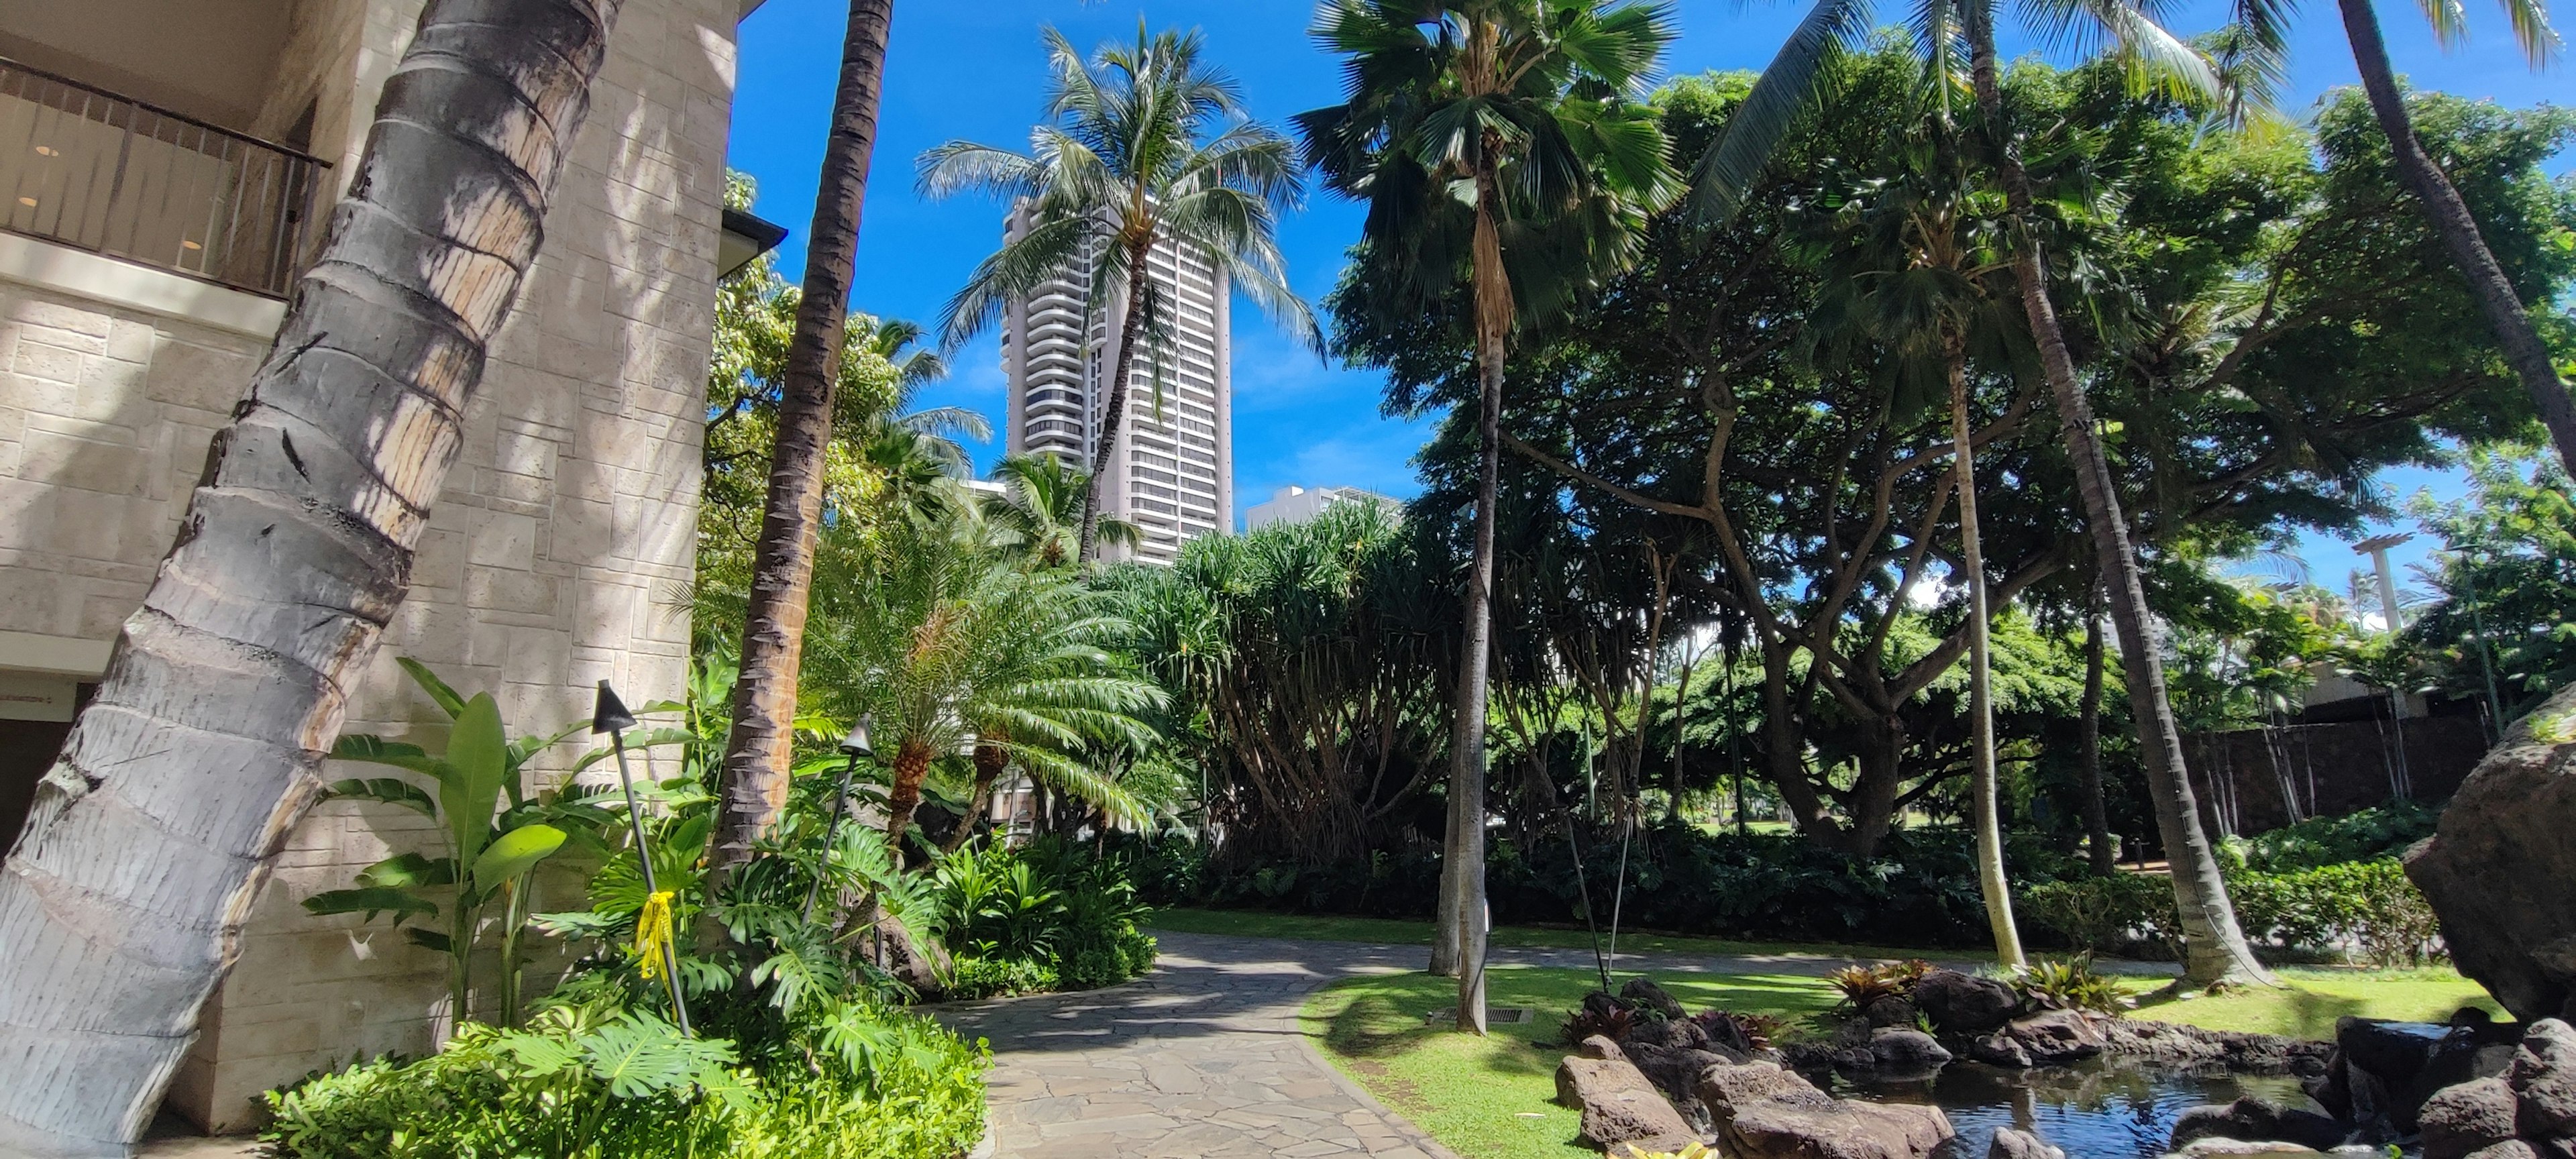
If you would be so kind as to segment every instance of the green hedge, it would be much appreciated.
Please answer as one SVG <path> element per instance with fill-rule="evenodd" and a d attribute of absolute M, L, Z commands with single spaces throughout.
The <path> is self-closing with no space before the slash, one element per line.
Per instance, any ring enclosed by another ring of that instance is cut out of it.
<path fill-rule="evenodd" d="M 2233 868 L 2225 878 L 2243 930 L 2270 957 L 2289 957 L 2345 953 L 2380 965 L 2417 964 L 2442 957 L 2433 910 L 2393 857 L 2275 873 Z M 2107 877 L 2037 884 L 2021 893 L 2021 908 L 2079 946 L 2106 953 L 2175 955 L 2180 929 L 2168 878 L 2125 873 Z"/>

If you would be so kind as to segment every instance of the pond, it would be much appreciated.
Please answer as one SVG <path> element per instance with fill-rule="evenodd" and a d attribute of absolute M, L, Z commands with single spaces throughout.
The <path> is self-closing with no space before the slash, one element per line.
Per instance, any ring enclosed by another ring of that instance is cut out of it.
<path fill-rule="evenodd" d="M 1966 1062 L 1949 1064 L 1927 1079 L 1863 1081 L 1837 1078 L 1834 1094 L 1892 1102 L 1931 1103 L 1942 1107 L 1959 1134 L 1935 1159 L 1985 1159 L 1995 1130 L 2002 1127 L 2019 1127 L 2064 1150 L 2071 1159 L 2149 1159 L 2166 1154 L 2172 1129 L 2184 1111 L 2196 1106 L 2228 1103 L 2250 1094 L 2288 1107 L 2313 1109 L 2294 1076 L 2251 1076 L 2216 1071 L 2205 1073 L 2099 1057 L 2074 1066 L 2013 1070 Z"/>

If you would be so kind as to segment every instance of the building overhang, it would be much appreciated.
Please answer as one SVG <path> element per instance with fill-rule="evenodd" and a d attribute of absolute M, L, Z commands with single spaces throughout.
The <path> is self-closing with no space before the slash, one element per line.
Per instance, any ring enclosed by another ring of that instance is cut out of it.
<path fill-rule="evenodd" d="M 723 212 L 718 254 L 718 275 L 720 279 L 731 276 L 781 243 L 788 234 L 787 228 L 743 211 L 727 208 Z"/>

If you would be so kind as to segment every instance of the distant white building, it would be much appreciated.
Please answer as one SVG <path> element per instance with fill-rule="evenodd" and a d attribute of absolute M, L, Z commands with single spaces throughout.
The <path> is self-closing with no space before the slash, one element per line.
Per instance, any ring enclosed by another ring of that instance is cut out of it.
<path fill-rule="evenodd" d="M 1247 528 L 1253 531 L 1274 523 L 1296 523 L 1311 520 L 1328 508 L 1339 504 L 1361 502 L 1375 502 L 1394 509 L 1397 501 L 1387 496 L 1353 487 L 1331 487 L 1309 488 L 1291 485 L 1277 489 L 1269 501 L 1253 506 L 1246 511 Z"/>

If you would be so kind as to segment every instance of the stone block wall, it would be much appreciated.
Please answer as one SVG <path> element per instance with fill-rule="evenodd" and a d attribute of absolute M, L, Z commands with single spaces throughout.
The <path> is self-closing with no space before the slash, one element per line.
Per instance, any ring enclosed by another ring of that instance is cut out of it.
<path fill-rule="evenodd" d="M 353 704 L 349 728 L 442 745 L 442 717 L 393 664 L 396 655 L 420 659 L 464 692 L 493 691 L 514 731 L 548 730 L 587 717 L 593 682 L 611 679 L 632 703 L 679 695 L 684 685 L 703 408 L 739 0 L 626 0 L 587 122 L 560 183 L 539 260 L 494 348 L 459 456 L 420 548 L 412 588 Z M 0 630 L 107 640 L 137 606 L 173 536 L 211 435 L 244 390 L 268 340 L 0 279 Z M 428 821 L 403 810 L 341 803 L 320 806 L 295 831 L 245 930 L 240 958 L 171 1089 L 170 1107 L 219 1132 L 253 1124 L 258 1092 L 316 1069 L 390 1051 L 427 1052 L 448 1016 L 443 962 L 380 923 L 310 917 L 299 903 L 397 849 L 429 846 Z M 354 167 L 378 93 L 413 30 L 423 0 L 301 0 L 262 127 L 274 134 L 312 110 L 313 153 L 335 164 L 329 198 Z M 544 882 L 538 909 L 579 905 L 578 881 L 566 873 Z M 571 742 L 537 763 L 541 780 L 583 751 Z"/>

